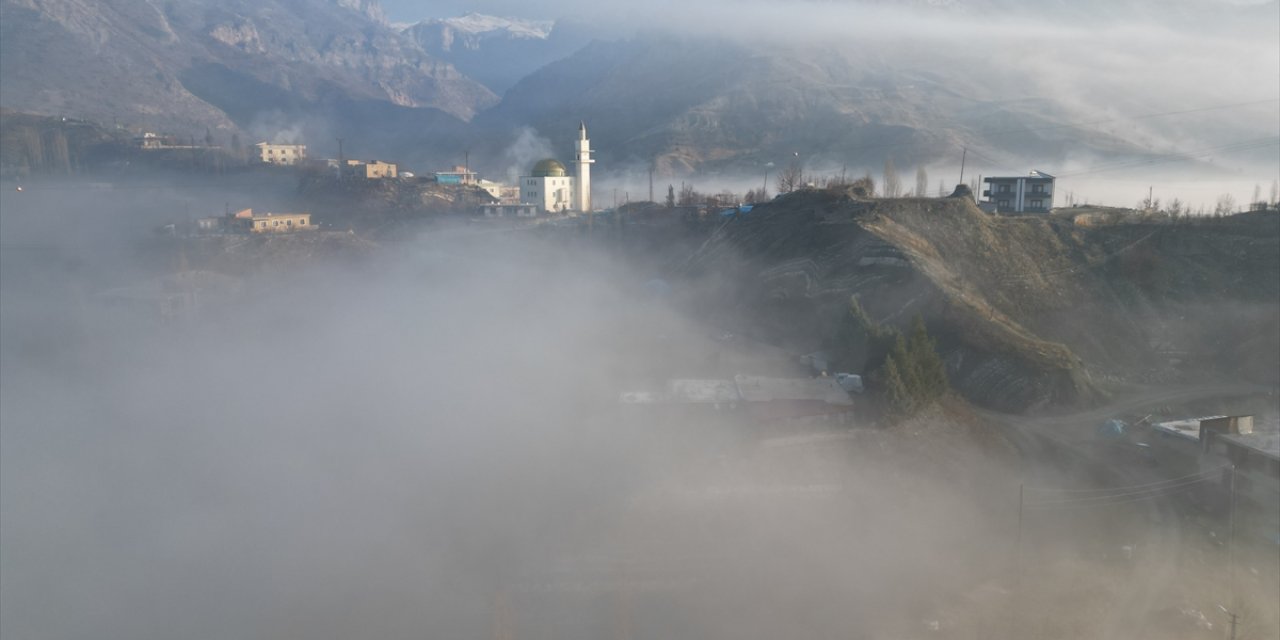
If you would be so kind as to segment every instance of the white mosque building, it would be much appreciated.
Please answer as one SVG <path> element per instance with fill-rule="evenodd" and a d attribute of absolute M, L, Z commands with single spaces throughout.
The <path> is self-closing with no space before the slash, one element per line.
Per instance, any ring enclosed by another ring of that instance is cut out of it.
<path fill-rule="evenodd" d="M 560 213 L 572 211 L 580 213 L 590 212 L 592 208 L 591 199 L 590 166 L 594 163 L 585 125 L 580 123 L 579 136 L 575 143 L 575 176 L 570 176 L 564 165 L 557 160 L 549 158 L 538 161 L 533 167 L 530 175 L 520 177 L 520 204 L 537 206 L 543 211 Z"/>

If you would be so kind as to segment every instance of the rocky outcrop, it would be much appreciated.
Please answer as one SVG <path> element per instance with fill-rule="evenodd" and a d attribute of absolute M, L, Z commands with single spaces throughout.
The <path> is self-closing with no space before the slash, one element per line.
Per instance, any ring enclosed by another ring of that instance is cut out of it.
<path fill-rule="evenodd" d="M 0 65 L 5 85 L 0 95 L 4 107 L 31 113 L 68 116 L 101 122 L 119 122 L 178 133 L 203 133 L 205 128 L 252 131 L 256 118 L 312 110 L 319 103 L 350 105 L 336 117 L 365 119 L 381 104 L 444 112 L 464 121 L 498 100 L 495 95 L 386 24 L 377 0 L 231 0 L 194 0 L 166 3 L 131 0 L 74 1 L 70 0 L 0 0 Z M 208 92 L 201 69 L 216 69 L 241 81 L 222 84 Z"/>

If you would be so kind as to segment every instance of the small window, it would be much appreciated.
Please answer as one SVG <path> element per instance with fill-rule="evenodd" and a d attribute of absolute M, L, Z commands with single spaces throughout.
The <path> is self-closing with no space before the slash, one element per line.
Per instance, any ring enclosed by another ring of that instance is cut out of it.
<path fill-rule="evenodd" d="M 1010 185 L 1006 184 L 1001 184 L 998 188 L 998 192 L 1003 193 L 1010 193 Z"/>

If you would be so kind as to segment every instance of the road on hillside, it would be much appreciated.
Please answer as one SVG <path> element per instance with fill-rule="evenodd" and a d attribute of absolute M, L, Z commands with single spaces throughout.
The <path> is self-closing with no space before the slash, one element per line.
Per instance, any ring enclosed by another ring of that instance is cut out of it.
<path fill-rule="evenodd" d="M 1222 398 L 1273 393 L 1272 387 L 1238 383 L 1146 388 L 1101 406 L 1068 414 L 1044 416 L 1019 416 L 979 411 L 981 415 L 1004 427 L 1009 436 L 1029 461 L 1058 465 L 1065 454 L 1091 468 L 1104 470 L 1108 481 L 1099 488 L 1135 486 L 1169 480 L 1164 472 L 1145 465 L 1118 463 L 1113 450 L 1097 448 L 1096 429 L 1104 420 L 1127 414 L 1140 413 L 1172 403 L 1185 403 Z M 1171 591 L 1177 580 L 1177 566 L 1169 559 L 1177 557 L 1184 532 L 1171 494 L 1126 504 L 1144 515 L 1149 525 L 1135 545 L 1143 551 L 1134 557 L 1134 571 L 1120 598 L 1110 607 L 1102 624 L 1103 638 L 1114 640 L 1131 640 L 1148 636 L 1148 624 L 1160 606 L 1170 601 Z"/>

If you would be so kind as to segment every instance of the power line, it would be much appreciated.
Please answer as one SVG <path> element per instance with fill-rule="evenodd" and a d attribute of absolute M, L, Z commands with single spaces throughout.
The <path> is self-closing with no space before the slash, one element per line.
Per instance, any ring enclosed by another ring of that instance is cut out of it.
<path fill-rule="evenodd" d="M 1223 470 L 1230 468 L 1230 464 L 1225 464 L 1218 467 L 1186 475 L 1148 483 L 1115 487 L 1091 489 L 1068 489 L 1045 487 L 1028 487 L 1027 490 L 1045 493 L 1089 493 L 1127 491 L 1149 487 L 1154 487 L 1165 484 L 1176 483 L 1193 478 L 1211 476 Z"/>
<path fill-rule="evenodd" d="M 1106 504 L 1120 498 L 1141 497 L 1145 498 L 1163 496 L 1170 492 L 1204 482 L 1213 481 L 1211 477 L 1202 477 L 1183 481 L 1175 484 L 1164 486 L 1110 494 L 1073 498 L 1065 498 L 1058 500 L 1048 500 L 1028 502 L 1027 507 L 1050 507 L 1061 505 Z"/>

